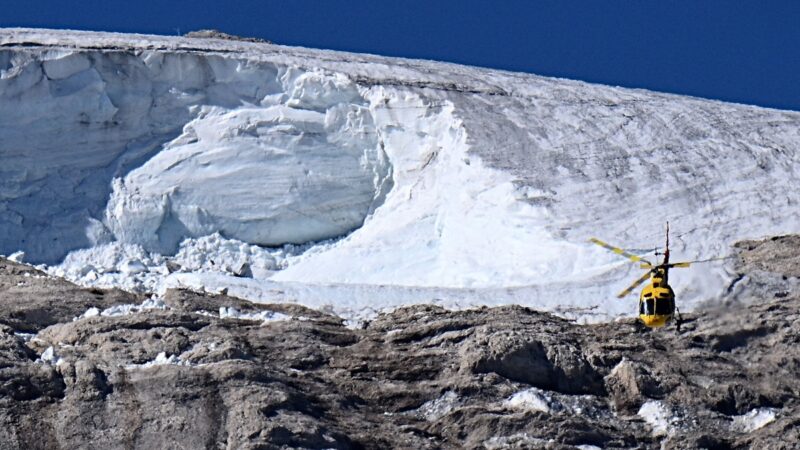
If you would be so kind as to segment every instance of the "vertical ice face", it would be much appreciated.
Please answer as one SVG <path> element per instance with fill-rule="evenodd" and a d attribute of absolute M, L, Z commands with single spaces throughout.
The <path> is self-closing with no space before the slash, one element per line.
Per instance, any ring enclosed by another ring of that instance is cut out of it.
<path fill-rule="evenodd" d="M 227 237 L 262 245 L 306 242 L 340 236 L 360 226 L 367 214 L 381 197 L 381 191 L 389 176 L 389 165 L 380 147 L 372 117 L 356 90 L 344 80 L 331 80 L 321 74 L 289 73 L 284 76 L 285 93 L 265 98 L 259 106 L 252 105 L 231 109 L 217 107 L 203 108 L 195 119 L 185 126 L 182 134 L 163 148 L 158 154 L 120 180 L 116 180 L 106 214 L 106 221 L 117 240 L 141 245 L 148 250 L 171 255 L 184 237 L 198 237 L 218 232 Z"/>
<path fill-rule="evenodd" d="M 143 51 L 78 51 L 33 48 L 0 52 L 0 252 L 24 250 L 30 262 L 56 262 L 71 250 L 112 238 L 164 253 L 174 252 L 181 237 L 199 236 L 218 231 L 227 236 L 259 244 L 295 243 L 341 235 L 360 225 L 390 179 L 390 167 L 382 151 L 368 110 L 354 85 L 342 76 L 202 53 Z"/>

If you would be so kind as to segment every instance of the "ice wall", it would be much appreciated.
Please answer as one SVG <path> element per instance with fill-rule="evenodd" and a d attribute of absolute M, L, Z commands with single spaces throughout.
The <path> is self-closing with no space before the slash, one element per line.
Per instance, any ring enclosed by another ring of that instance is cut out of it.
<path fill-rule="evenodd" d="M 360 226 L 367 214 L 379 204 L 391 183 L 391 168 L 381 148 L 369 111 L 354 84 L 340 75 L 202 53 L 114 50 L 104 51 L 30 48 L 0 52 L 0 254 L 24 250 L 28 261 L 54 263 L 69 251 L 114 239 L 165 254 L 174 253 L 181 238 L 202 236 L 218 231 L 231 238 L 267 245 L 304 242 L 340 236 Z"/>

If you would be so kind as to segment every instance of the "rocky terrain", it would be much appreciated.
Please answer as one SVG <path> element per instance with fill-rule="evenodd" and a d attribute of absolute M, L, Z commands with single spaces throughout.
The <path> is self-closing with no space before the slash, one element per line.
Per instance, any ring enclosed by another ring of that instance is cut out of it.
<path fill-rule="evenodd" d="M 450 311 L 434 306 L 412 306 L 385 314 L 355 330 L 339 318 L 292 304 L 253 304 L 233 297 L 173 290 L 158 300 L 123 292 L 81 288 L 3 258 L 0 266 L 0 448 L 414 448 L 545 448 L 798 449 L 800 432 L 800 295 L 781 286 L 799 276 L 800 237 L 790 236 L 738 244 L 736 268 L 741 274 L 728 300 L 685 317 L 684 327 L 649 330 L 631 320 L 585 326 L 519 306 Z M 747 297 L 752 285 L 760 297 Z"/>

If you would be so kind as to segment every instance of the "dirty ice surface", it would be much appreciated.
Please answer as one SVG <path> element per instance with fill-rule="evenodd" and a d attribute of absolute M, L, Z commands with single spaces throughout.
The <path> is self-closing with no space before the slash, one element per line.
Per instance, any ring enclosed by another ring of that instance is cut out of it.
<path fill-rule="evenodd" d="M 783 111 L 448 64 L 243 42 L 105 33 L 3 29 L 0 38 L 0 253 L 11 254 L 84 285 L 111 286 L 160 294 L 170 286 L 219 291 L 257 301 L 302 303 L 357 320 L 408 303 L 433 303 L 452 308 L 515 303 L 583 320 L 608 320 L 634 312 L 635 296 L 623 302 L 614 296 L 642 273 L 635 265 L 587 242 L 592 235 L 646 256 L 662 245 L 664 221 L 671 220 L 674 261 L 727 256 L 734 241 L 797 231 L 800 226 L 800 155 L 800 113 Z M 682 309 L 719 297 L 732 281 L 725 261 L 684 268 L 671 278 Z"/>

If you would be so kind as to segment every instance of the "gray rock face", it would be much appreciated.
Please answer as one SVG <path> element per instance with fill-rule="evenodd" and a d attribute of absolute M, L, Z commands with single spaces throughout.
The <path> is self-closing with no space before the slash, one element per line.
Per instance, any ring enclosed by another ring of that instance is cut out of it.
<path fill-rule="evenodd" d="M 632 320 L 584 327 L 547 314 L 516 306 L 450 312 L 434 305 L 401 308 L 357 329 L 346 328 L 339 318 L 296 305 L 258 305 L 227 296 L 170 291 L 163 300 L 166 306 L 124 315 L 85 314 L 88 309 L 140 303 L 145 299 L 121 292 L 85 290 L 3 259 L 0 273 L 0 448 L 530 448 L 643 448 L 648 449 L 737 448 L 792 449 L 800 439 L 800 351 L 796 348 L 800 322 L 800 296 L 793 292 L 781 297 L 755 300 L 748 306 L 733 304 L 689 316 L 682 329 L 648 330 Z M 759 259 L 761 244 L 795 255 L 800 242 L 793 238 L 741 247 L 741 259 L 773 271 L 773 263 Z"/>
<path fill-rule="evenodd" d="M 616 411 L 624 413 L 635 414 L 647 398 L 664 398 L 664 392 L 660 387 L 657 379 L 650 372 L 645 364 L 624 359 L 605 377 L 605 383 L 609 391 L 612 406 Z"/>
<path fill-rule="evenodd" d="M 18 332 L 33 332 L 57 323 L 69 321 L 82 314 L 90 307 L 106 308 L 116 304 L 141 303 L 144 297 L 117 290 L 83 289 L 62 279 L 50 278 L 45 274 L 26 265 L 18 264 L 12 261 L 0 258 L 0 297 L 2 304 L 0 311 L 0 324 L 6 325 Z"/>
<path fill-rule="evenodd" d="M 586 393 L 591 394 L 602 394 L 604 390 L 600 377 L 583 356 L 579 348 L 570 343 L 571 339 L 563 343 L 551 338 L 540 341 L 535 338 L 547 337 L 547 334 L 537 336 L 524 329 L 509 331 L 505 326 L 499 327 L 479 327 L 471 340 L 471 345 L 462 346 L 461 362 L 463 371 L 474 373 L 484 373 L 493 372 L 511 380 L 531 385 L 542 389 L 551 390 L 572 394 Z"/>

